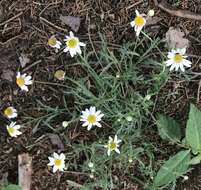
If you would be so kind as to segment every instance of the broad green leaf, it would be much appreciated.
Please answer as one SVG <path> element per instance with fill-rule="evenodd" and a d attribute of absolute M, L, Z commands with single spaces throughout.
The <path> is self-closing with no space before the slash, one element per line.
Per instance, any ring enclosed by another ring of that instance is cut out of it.
<path fill-rule="evenodd" d="M 161 138 L 165 140 L 176 141 L 180 141 L 181 137 L 181 132 L 179 124 L 173 119 L 172 118 L 161 115 L 159 115 L 156 123 L 157 125 L 158 131 Z"/>
<path fill-rule="evenodd" d="M 179 177 L 187 172 L 189 167 L 190 157 L 190 150 L 186 150 L 188 151 L 182 151 L 178 153 L 163 164 L 157 174 L 157 175 L 154 180 L 154 186 L 156 187 L 160 187 L 168 184 L 174 181 Z"/>
<path fill-rule="evenodd" d="M 191 148 L 195 151 L 197 151 L 201 153 L 201 112 L 192 104 L 191 103 L 189 117 L 187 124 L 186 131 L 186 138 L 187 144 L 191 146 Z"/>
<path fill-rule="evenodd" d="M 17 185 L 13 184 L 9 184 L 11 185 L 6 186 L 4 190 L 21 190 L 21 187 Z"/>
<path fill-rule="evenodd" d="M 200 163 L 201 159 L 201 155 L 200 154 L 196 156 L 190 160 L 189 164 L 191 165 L 195 165 Z"/>

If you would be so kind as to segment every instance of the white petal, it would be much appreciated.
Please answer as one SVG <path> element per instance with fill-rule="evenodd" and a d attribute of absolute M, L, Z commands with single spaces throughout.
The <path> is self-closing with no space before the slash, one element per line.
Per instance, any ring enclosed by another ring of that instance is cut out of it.
<path fill-rule="evenodd" d="M 86 46 L 86 44 L 82 42 L 78 42 L 80 43 L 77 45 L 82 46 L 84 46 L 82 47 Z"/>
<path fill-rule="evenodd" d="M 64 48 L 63 52 L 68 52 L 69 50 L 69 48 L 67 47 L 65 48 Z"/>
<path fill-rule="evenodd" d="M 171 71 L 175 68 L 175 64 L 172 64 L 170 68 L 170 72 Z"/>
<path fill-rule="evenodd" d="M 175 64 L 175 69 L 177 72 L 180 67 L 180 64 Z"/>
<path fill-rule="evenodd" d="M 191 63 L 192 64 L 189 60 L 184 60 L 183 63 L 186 67 L 191 67 Z"/>
<path fill-rule="evenodd" d="M 54 164 L 54 161 L 55 159 L 51 157 L 48 157 L 48 158 L 50 162 L 46 165 L 51 166 L 55 165 Z"/>
<path fill-rule="evenodd" d="M 107 152 L 108 156 L 110 156 L 111 152 L 111 150 L 109 148 Z"/>
<path fill-rule="evenodd" d="M 186 48 L 180 48 L 182 49 L 177 49 L 178 52 L 182 55 L 184 55 L 186 52 Z"/>
<path fill-rule="evenodd" d="M 91 115 L 92 113 L 94 115 L 96 112 L 96 108 L 93 106 L 91 106 L 89 110 Z"/>
<path fill-rule="evenodd" d="M 55 173 L 58 169 L 58 167 L 54 166 L 53 167 L 53 173 Z"/>
<path fill-rule="evenodd" d="M 74 38 L 74 35 L 72 31 L 70 31 L 70 38 Z"/>
<path fill-rule="evenodd" d="M 16 137 L 17 136 L 22 134 L 23 133 L 17 130 L 15 132 Z"/>
<path fill-rule="evenodd" d="M 185 71 L 183 64 L 181 64 L 179 65 L 182 72 L 186 72 Z"/>
<path fill-rule="evenodd" d="M 136 15 L 139 16 L 140 14 L 138 10 L 135 10 Z"/>
<path fill-rule="evenodd" d="M 20 88 L 23 90 L 27 92 L 28 92 L 28 87 L 24 85 Z"/>
<path fill-rule="evenodd" d="M 175 54 L 176 53 L 170 52 L 168 52 L 168 56 L 166 56 L 170 59 L 174 58 Z"/>
<path fill-rule="evenodd" d="M 62 152 L 60 155 L 60 158 L 61 160 L 65 160 L 65 156 Z"/>
<path fill-rule="evenodd" d="M 133 21 L 130 22 L 131 27 L 134 27 L 135 26 L 135 22 Z"/>
<path fill-rule="evenodd" d="M 17 72 L 17 74 L 16 78 L 20 78 L 21 76 L 20 72 Z"/>
<path fill-rule="evenodd" d="M 53 154 L 54 159 L 59 159 L 59 155 L 55 152 Z"/>
<path fill-rule="evenodd" d="M 118 152 L 116 153 L 120 154 L 120 150 L 117 148 L 116 147 L 115 152 Z"/>
<path fill-rule="evenodd" d="M 91 130 L 92 126 L 92 124 L 89 124 L 87 128 L 88 131 Z"/>
<path fill-rule="evenodd" d="M 169 66 L 173 64 L 174 63 L 173 60 L 169 59 L 171 60 L 168 60 L 165 62 L 167 67 L 168 66 Z"/>
<path fill-rule="evenodd" d="M 14 128 L 18 130 L 19 129 L 22 127 L 19 125 L 15 125 Z"/>
<path fill-rule="evenodd" d="M 93 125 L 95 125 L 100 128 L 103 126 L 98 122 L 97 122 Z"/>
<path fill-rule="evenodd" d="M 87 121 L 81 125 L 84 127 L 89 125 L 89 122 Z"/>
<path fill-rule="evenodd" d="M 77 53 L 80 54 L 82 53 L 80 48 L 79 45 L 76 49 Z"/>
<path fill-rule="evenodd" d="M 73 56 L 76 55 L 76 51 L 73 49 L 69 49 L 69 50 L 71 57 L 75 57 Z"/>

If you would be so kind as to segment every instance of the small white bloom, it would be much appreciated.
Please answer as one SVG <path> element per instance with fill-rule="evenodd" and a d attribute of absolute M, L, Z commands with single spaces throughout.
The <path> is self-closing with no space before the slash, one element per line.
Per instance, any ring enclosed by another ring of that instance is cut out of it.
<path fill-rule="evenodd" d="M 150 100 L 151 99 L 151 95 L 146 95 L 145 98 L 145 100 Z"/>
<path fill-rule="evenodd" d="M 135 19 L 131 22 L 130 23 L 131 27 L 134 27 L 135 33 L 136 31 L 136 36 L 140 36 L 139 35 L 142 29 L 145 25 L 146 23 L 146 19 L 142 16 L 144 16 L 144 14 L 140 14 L 136 9 L 135 13 L 136 11 L 136 15 Z"/>
<path fill-rule="evenodd" d="M 52 36 L 48 39 L 48 45 L 54 48 L 59 49 L 60 49 L 60 48 L 62 44 L 61 42 L 57 40 L 55 36 L 54 35 Z"/>
<path fill-rule="evenodd" d="M 64 171 L 65 167 L 65 156 L 62 152 L 59 156 L 58 154 L 54 152 L 53 155 L 53 157 L 48 157 L 48 158 L 50 162 L 46 165 L 51 166 L 53 166 L 53 173 L 54 173 L 58 170 L 60 171 Z"/>
<path fill-rule="evenodd" d="M 119 145 L 119 144 L 121 141 L 122 140 L 118 140 L 117 135 L 115 135 L 114 139 L 110 137 L 109 138 L 108 144 L 104 146 L 104 147 L 108 149 L 107 152 L 108 156 L 110 156 L 111 152 L 114 151 L 118 153 L 119 154 L 120 154 L 120 150 L 118 149 Z"/>
<path fill-rule="evenodd" d="M 133 162 L 133 160 L 130 156 L 128 161 L 130 162 L 128 163 L 131 163 Z"/>
<path fill-rule="evenodd" d="M 17 116 L 17 110 L 13 107 L 8 107 L 4 110 L 4 114 L 7 118 L 11 119 L 12 118 L 16 118 Z"/>
<path fill-rule="evenodd" d="M 30 79 L 33 78 L 31 76 L 27 76 L 27 74 L 22 74 L 21 76 L 20 72 L 18 72 L 16 77 L 16 81 L 17 85 L 22 89 L 20 90 L 28 91 L 28 87 L 27 86 L 32 84 L 34 82 Z"/>
<path fill-rule="evenodd" d="M 94 166 L 95 165 L 91 162 L 88 163 L 89 168 L 93 168 Z"/>
<path fill-rule="evenodd" d="M 90 174 L 89 176 L 92 180 L 94 178 L 94 174 Z"/>
<path fill-rule="evenodd" d="M 76 37 L 74 35 L 72 31 L 70 31 L 70 36 L 66 36 L 66 39 L 63 41 L 66 41 L 66 48 L 62 51 L 66 52 L 70 51 L 69 52 L 72 58 L 73 57 L 78 53 L 79 54 L 81 54 L 81 48 L 79 47 L 84 46 L 85 46 L 87 45 L 79 41 L 80 40 Z"/>
<path fill-rule="evenodd" d="M 129 123 L 130 122 L 133 120 L 133 117 L 131 116 L 127 116 L 126 119 Z"/>
<path fill-rule="evenodd" d="M 81 125 L 84 127 L 87 126 L 87 130 L 90 130 L 93 126 L 102 127 L 101 123 L 100 125 L 101 118 L 105 115 L 103 114 L 102 114 L 100 110 L 96 111 L 96 108 L 92 106 L 88 109 L 85 109 L 85 111 L 82 111 L 82 113 L 80 121 L 85 122 Z"/>
<path fill-rule="evenodd" d="M 67 127 L 69 123 L 67 121 L 63 121 L 62 124 L 62 125 L 65 129 Z"/>
<path fill-rule="evenodd" d="M 23 134 L 18 130 L 22 127 L 20 125 L 16 125 L 16 122 L 11 122 L 9 126 L 8 124 L 7 127 L 6 126 L 8 132 L 11 137 L 18 137 L 16 136 Z"/>
<path fill-rule="evenodd" d="M 155 13 L 153 9 L 152 9 L 148 11 L 148 16 L 153 17 Z"/>
<path fill-rule="evenodd" d="M 171 71 L 175 69 L 177 72 L 179 68 L 180 69 L 184 72 L 185 71 L 184 66 L 187 67 L 191 67 L 191 63 L 192 64 L 189 60 L 185 59 L 188 57 L 186 55 L 185 57 L 186 49 L 186 48 L 179 49 L 179 48 L 177 49 L 172 49 L 170 53 L 169 51 L 167 58 L 170 59 L 165 62 L 167 66 L 171 66 L 170 68 L 170 72 Z"/>
<path fill-rule="evenodd" d="M 186 176 L 183 176 L 184 181 L 188 180 L 189 178 L 189 177 L 185 175 Z"/>

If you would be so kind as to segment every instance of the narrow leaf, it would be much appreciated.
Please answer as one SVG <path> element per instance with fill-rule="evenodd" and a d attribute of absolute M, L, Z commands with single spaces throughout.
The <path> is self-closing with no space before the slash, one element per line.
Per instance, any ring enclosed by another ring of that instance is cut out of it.
<path fill-rule="evenodd" d="M 158 118 L 157 123 L 156 121 L 157 125 L 158 131 L 161 138 L 165 140 L 176 141 L 180 141 L 181 137 L 181 132 L 179 124 L 173 119 L 172 118 L 161 115 L 159 115 Z"/>
<path fill-rule="evenodd" d="M 201 153 L 201 112 L 192 104 L 191 104 L 189 116 L 188 123 L 187 121 L 186 136 L 187 144 L 191 146 L 193 150 Z"/>
<path fill-rule="evenodd" d="M 157 175 L 154 180 L 154 186 L 157 187 L 163 186 L 168 184 L 174 181 L 179 177 L 187 172 L 189 167 L 190 155 L 190 150 L 186 150 L 188 151 L 182 151 L 178 153 L 163 164 L 157 174 Z"/>

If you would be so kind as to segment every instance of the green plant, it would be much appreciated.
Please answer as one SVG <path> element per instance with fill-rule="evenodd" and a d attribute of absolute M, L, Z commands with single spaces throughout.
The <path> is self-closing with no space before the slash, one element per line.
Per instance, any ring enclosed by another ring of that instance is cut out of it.
<path fill-rule="evenodd" d="M 162 165 L 154 179 L 153 185 L 152 189 L 156 189 L 165 187 L 169 184 L 175 182 L 177 178 L 183 175 L 188 172 L 191 166 L 192 165 L 200 163 L 201 159 L 201 127 L 200 129 L 201 123 L 201 111 L 191 104 L 190 108 L 189 117 L 187 123 L 184 139 L 181 142 L 181 132 L 179 124 L 174 119 L 161 115 L 159 115 L 156 123 L 158 128 L 159 134 L 162 139 L 172 141 L 170 142 L 175 143 L 181 147 L 187 150 L 182 150 L 172 157 Z"/>

